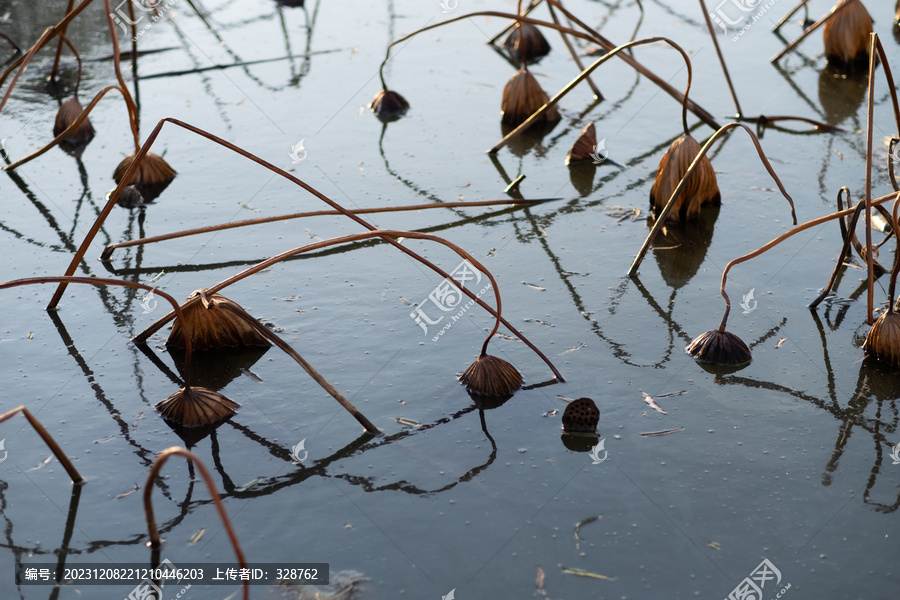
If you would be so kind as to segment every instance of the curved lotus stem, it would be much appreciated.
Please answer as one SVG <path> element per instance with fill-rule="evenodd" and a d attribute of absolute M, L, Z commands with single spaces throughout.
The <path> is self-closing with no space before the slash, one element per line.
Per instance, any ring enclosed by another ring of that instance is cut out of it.
<path fill-rule="evenodd" d="M 62 449 L 40 422 L 27 408 L 24 404 L 1 415 L 0 416 L 0 423 L 4 422 L 16 414 L 20 412 L 25 416 L 29 423 L 51 450 L 62 465 L 72 480 L 73 484 L 81 484 L 85 481 Z"/>
<path fill-rule="evenodd" d="M 85 120 L 87 120 L 90 113 L 104 96 L 111 91 L 118 91 L 124 95 L 120 86 L 109 86 L 102 89 L 83 110 L 81 115 L 68 127 L 45 146 L 6 166 L 3 170 L 13 170 L 42 155 L 63 141 L 72 133 L 78 129 Z"/>
<path fill-rule="evenodd" d="M 104 4 L 113 52 L 113 61 L 115 73 L 129 112 L 129 119 L 134 139 L 135 153 L 140 149 L 139 126 L 139 119 L 137 109 L 123 76 L 121 71 L 119 42 L 113 18 L 113 14 L 110 0 L 104 0 Z"/>
<path fill-rule="evenodd" d="M 761 247 L 729 262 L 723 270 L 720 288 L 720 292 L 726 302 L 726 311 L 719 328 L 723 332 L 731 306 L 730 300 L 725 290 L 725 286 L 728 273 L 733 266 L 747 261 L 765 252 L 789 238 L 801 232 L 829 221 L 842 218 L 855 212 L 859 207 L 836 212 L 812 220 L 794 227 Z M 870 205 L 882 204 L 892 199 L 900 200 L 900 193 L 893 193 L 871 201 Z"/>
<path fill-rule="evenodd" d="M 66 271 L 66 275 L 71 275 L 82 261 L 90 245 L 125 188 L 125 182 L 130 181 L 142 160 L 159 134 L 164 124 L 168 122 L 183 128 L 223 146 L 283 177 L 297 185 L 368 230 L 375 232 L 387 242 L 402 252 L 427 265 L 444 278 L 451 279 L 449 274 L 432 264 L 419 254 L 405 247 L 391 236 L 385 234 L 360 217 L 326 196 L 308 184 L 281 169 L 225 140 L 194 126 L 173 118 L 165 118 L 159 121 L 131 162 L 123 175 L 119 184 L 110 196 L 76 252 Z M 497 311 L 489 306 L 469 290 L 462 288 L 462 292 L 498 319 L 511 332 L 529 346 L 547 364 L 559 381 L 565 381 L 559 372 L 549 360 Z M 66 282 L 60 282 L 48 306 L 48 311 L 56 308 L 66 288 Z M 140 343 L 143 333 L 134 340 Z"/>
<path fill-rule="evenodd" d="M 491 148 L 487 153 L 492 154 L 497 152 L 513 138 L 529 127 L 547 111 L 554 106 L 593 71 L 605 62 L 622 51 L 635 46 L 662 41 L 678 50 L 685 62 L 688 74 L 686 90 L 683 95 L 682 106 L 682 122 L 684 134 L 688 135 L 687 115 L 688 97 L 692 80 L 692 68 L 690 60 L 686 52 L 675 42 L 662 36 L 642 39 L 621 45 L 599 58 L 583 71 L 552 98 Z"/>
<path fill-rule="evenodd" d="M 1 113 L 11 95 L 13 90 L 19 79 L 26 69 L 30 61 L 43 44 L 51 39 L 53 32 L 53 28 L 46 28 L 33 47 L 20 58 L 15 61 L 8 69 L 12 69 L 14 65 L 21 65 L 12 80 L 0 103 L 0 111 Z M 0 79 L 0 85 L 2 85 L 2 79 Z"/>
<path fill-rule="evenodd" d="M 246 560 L 240 546 L 239 541 L 231 525 L 230 520 L 215 486 L 215 483 L 210 473 L 200 459 L 187 449 L 180 447 L 171 447 L 158 454 L 148 474 L 144 489 L 143 500 L 151 547 L 155 549 L 161 547 L 161 542 L 155 520 L 152 502 L 153 485 L 162 467 L 171 456 L 176 455 L 181 456 L 195 465 L 203 478 L 239 562 L 242 568 L 246 568 Z M 243 600 L 249 600 L 249 582 L 243 581 Z"/>
<path fill-rule="evenodd" d="M 889 297 L 888 312 L 894 312 L 895 296 L 895 291 L 898 272 L 900 269 L 900 235 L 896 235 L 900 228 L 900 223 L 898 223 L 898 208 L 900 208 L 900 201 L 895 201 L 892 210 L 892 221 L 891 225 L 896 239 L 897 245 L 895 252 L 895 258 L 889 285 Z"/>
<path fill-rule="evenodd" d="M 486 352 L 487 345 L 498 329 L 501 322 L 544 361 L 560 381 L 564 381 L 561 374 L 547 357 L 523 335 L 508 325 L 501 315 L 502 311 L 500 295 L 496 280 L 486 267 L 465 250 L 447 240 L 431 234 L 410 231 L 377 229 L 373 231 L 346 235 L 317 242 L 289 250 L 265 260 L 217 284 L 206 289 L 205 294 L 217 293 L 226 287 L 251 275 L 268 268 L 272 265 L 291 257 L 307 252 L 339 244 L 378 237 L 402 237 L 427 240 L 443 244 L 471 263 L 475 267 L 486 274 L 491 282 L 497 302 L 497 310 L 493 310 L 470 291 L 462 286 L 457 286 L 461 291 L 480 304 L 495 317 L 495 325 L 486 338 L 482 348 L 482 353 Z M 143 343 L 151 335 L 162 327 L 173 318 L 178 318 L 169 312 L 133 339 L 134 343 Z M 446 278 L 452 281 L 451 276 L 415 253 L 413 256 Z M 183 304 L 182 310 L 200 301 L 199 297 L 188 300 Z"/>
<path fill-rule="evenodd" d="M 111 285 L 146 290 L 158 295 L 170 303 L 177 318 L 186 326 L 185 345 L 185 366 L 183 370 L 185 387 L 189 387 L 191 355 L 190 326 L 184 319 L 178 302 L 170 295 L 158 289 L 142 283 L 106 278 L 66 276 L 46 276 L 40 277 L 24 278 L 0 282 L 0 290 L 26 285 L 50 283 L 57 283 L 61 284 L 76 283 L 94 285 Z"/>
<path fill-rule="evenodd" d="M 55 54 L 54 61 L 51 71 L 50 79 L 55 79 L 57 75 L 60 62 L 63 44 L 63 40 L 65 36 L 67 28 L 66 25 L 59 30 L 60 39 L 58 42 Z M 68 14 L 72 9 L 74 4 L 74 0 L 68 0 L 65 14 Z"/>
<path fill-rule="evenodd" d="M 749 134 L 761 160 L 768 173 L 772 176 L 782 194 L 788 201 L 790 205 L 793 225 L 797 224 L 795 208 L 792 200 L 766 157 L 756 136 L 749 127 L 742 123 L 734 122 L 726 124 L 716 131 L 702 147 L 676 188 L 665 206 L 656 219 L 654 225 L 634 260 L 628 272 L 628 277 L 634 277 L 649 247 L 664 225 L 667 217 L 690 177 L 714 142 L 726 132 L 736 127 L 741 127 Z"/>

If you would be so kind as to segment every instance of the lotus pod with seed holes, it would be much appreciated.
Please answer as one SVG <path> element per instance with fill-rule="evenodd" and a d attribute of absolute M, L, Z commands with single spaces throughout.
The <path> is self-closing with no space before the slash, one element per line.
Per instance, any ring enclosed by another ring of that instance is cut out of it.
<path fill-rule="evenodd" d="M 594 401 L 589 398 L 583 397 L 575 400 L 567 405 L 562 416 L 562 428 L 565 432 L 574 433 L 595 433 L 599 422 L 599 411 Z"/>

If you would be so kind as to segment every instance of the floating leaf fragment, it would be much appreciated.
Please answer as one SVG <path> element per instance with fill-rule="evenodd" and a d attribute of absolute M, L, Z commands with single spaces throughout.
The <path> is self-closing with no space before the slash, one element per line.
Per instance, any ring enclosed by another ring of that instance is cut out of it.
<path fill-rule="evenodd" d="M 570 568 L 564 567 L 561 564 L 560 567 L 563 573 L 569 574 L 577 576 L 597 579 L 606 580 L 615 580 L 615 577 L 605 575 L 574 568 Z"/>
<path fill-rule="evenodd" d="M 781 338 L 776 345 L 775 348 L 779 348 L 783 345 L 786 340 L 786 338 Z"/>
<path fill-rule="evenodd" d="M 657 405 L 652 397 L 645 392 L 641 391 L 644 400 L 649 406 L 657 411 L 662 414 L 668 414 Z"/>
<path fill-rule="evenodd" d="M 638 435 L 645 437 L 650 437 L 661 436 L 683 431 L 684 427 L 677 428 L 659 431 L 653 432 L 647 432 L 641 433 Z"/>
<path fill-rule="evenodd" d="M 546 291 L 546 288 L 531 284 L 525 281 L 522 281 L 523 284 L 539 291 Z"/>
<path fill-rule="evenodd" d="M 93 441 L 94 444 L 102 443 L 113 439 L 117 437 L 121 434 L 112 434 L 112 435 L 96 440 Z"/>
<path fill-rule="evenodd" d="M 400 424 L 407 426 L 418 428 L 424 427 L 424 425 L 416 421 L 410 419 L 404 418 L 396 418 L 395 416 L 394 420 Z"/>
<path fill-rule="evenodd" d="M 575 346 L 564 351 L 558 355 L 556 356 L 561 356 L 568 353 L 572 352 L 584 347 L 587 347 L 587 344 L 582 342 L 576 346 Z"/>
<path fill-rule="evenodd" d="M 136 492 L 140 489 L 138 484 L 135 481 L 134 487 L 125 492 L 115 496 L 114 500 L 117 500 L 123 498 L 132 494 Z"/>
<path fill-rule="evenodd" d="M 238 492 L 243 492 L 248 490 L 254 486 L 261 481 L 261 478 L 255 478 L 249 482 L 235 489 Z"/>
<path fill-rule="evenodd" d="M 542 417 L 548 417 L 556 415 L 558 412 L 557 408 L 556 410 L 555 408 L 554 410 L 543 413 Z"/>
<path fill-rule="evenodd" d="M 721 550 L 721 546 L 718 543 L 714 542 L 709 542 L 708 541 L 707 546 L 716 550 Z"/>
<path fill-rule="evenodd" d="M 197 543 L 203 536 L 205 532 L 205 528 L 201 528 L 190 538 L 189 543 L 189 545 L 193 545 Z"/>
<path fill-rule="evenodd" d="M 574 536 L 576 540 L 580 540 L 585 539 L 579 536 L 579 530 L 584 526 L 591 523 L 602 519 L 602 515 L 598 515 L 581 521 L 577 523 L 574 529 Z"/>
<path fill-rule="evenodd" d="M 255 381 L 258 382 L 262 383 L 263 379 L 248 369 L 246 368 L 242 368 L 241 367 L 240 372 L 246 375 Z"/>
<path fill-rule="evenodd" d="M 53 456 L 52 454 L 49 456 L 36 466 L 32 468 L 27 470 L 26 472 L 30 472 L 35 471 L 41 468 L 47 464 L 52 460 Z"/>

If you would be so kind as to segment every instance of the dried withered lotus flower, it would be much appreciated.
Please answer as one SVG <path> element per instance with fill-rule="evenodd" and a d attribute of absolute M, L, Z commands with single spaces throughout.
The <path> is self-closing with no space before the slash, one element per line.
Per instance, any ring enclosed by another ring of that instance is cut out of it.
<path fill-rule="evenodd" d="M 192 350 L 197 350 L 247 346 L 271 346 L 270 342 L 246 321 L 227 308 L 229 304 L 243 311 L 237 303 L 218 294 L 206 294 L 200 289 L 189 295 L 188 301 L 200 296 L 200 301 L 182 309 L 183 318 L 190 325 Z M 172 330 L 165 344 L 179 348 L 184 347 L 184 327 L 177 318 L 173 323 Z"/>
<path fill-rule="evenodd" d="M 863 347 L 865 354 L 874 356 L 883 361 L 893 366 L 900 366 L 900 313 L 889 311 L 882 314 L 875 322 L 867 334 Z"/>
<path fill-rule="evenodd" d="M 165 400 L 157 404 L 156 408 L 165 419 L 186 427 L 199 427 L 217 422 L 230 417 L 234 415 L 239 405 L 217 392 L 199 386 L 191 386 L 182 388 Z"/>
<path fill-rule="evenodd" d="M 706 332 L 694 339 L 685 349 L 686 353 L 698 361 L 713 364 L 727 366 L 742 366 L 748 364 L 752 358 L 749 348 L 739 337 L 729 332 L 716 329 Z"/>
<path fill-rule="evenodd" d="M 593 161 L 597 147 L 597 143 L 596 130 L 593 122 L 591 122 L 583 128 L 566 157 L 565 162 L 567 166 L 589 161 Z"/>
<path fill-rule="evenodd" d="M 550 52 L 551 48 L 544 36 L 537 27 L 529 23 L 521 23 L 512 30 L 503 42 L 504 47 L 516 62 L 523 60 L 527 64 L 535 62 Z"/>
<path fill-rule="evenodd" d="M 651 210 L 658 215 L 665 206 L 694 159 L 699 154 L 701 146 L 691 135 L 683 134 L 673 142 L 664 154 L 659 164 L 659 169 L 650 192 Z M 703 205 L 708 204 L 719 205 L 721 198 L 714 170 L 708 157 L 704 156 L 699 164 L 686 183 L 668 216 L 669 220 L 678 221 L 683 218 L 691 219 L 698 216 Z"/>
<path fill-rule="evenodd" d="M 137 187 L 146 201 L 152 201 L 169 185 L 176 175 L 176 171 L 159 155 L 148 152 L 142 160 L 129 183 Z M 135 158 L 135 154 L 130 154 L 123 159 L 114 171 L 113 177 L 116 183 L 120 183 L 126 171 Z"/>
<path fill-rule="evenodd" d="M 375 96 L 370 106 L 371 110 L 375 113 L 377 117 L 383 121 L 391 121 L 399 119 L 407 112 L 410 107 L 409 103 L 398 93 L 387 89 L 381 89 Z"/>
<path fill-rule="evenodd" d="M 575 400 L 567 405 L 562 416 L 562 429 L 567 432 L 574 433 L 595 433 L 599 420 L 599 411 L 593 400 L 589 398 L 583 397 Z"/>
<path fill-rule="evenodd" d="M 520 69 L 509 79 L 504 88 L 502 98 L 502 122 L 509 125 L 516 126 L 522 123 L 536 111 L 549 101 L 549 97 L 540 86 L 534 76 L 525 69 Z M 542 115 L 541 119 L 548 122 L 558 122 L 561 118 L 556 106 L 553 106 Z"/>
<path fill-rule="evenodd" d="M 843 65 L 847 65 L 859 61 L 868 61 L 868 50 L 870 34 L 873 30 L 871 17 L 860 0 L 851 0 L 830 19 L 825 24 L 823 34 L 826 58 L 830 61 Z"/>
<path fill-rule="evenodd" d="M 58 136 L 77 120 L 76 119 L 83 113 L 83 108 L 76 97 L 72 97 L 62 103 L 57 113 L 53 131 L 53 136 Z M 85 119 L 78 128 L 62 141 L 73 146 L 80 146 L 85 145 L 91 141 L 95 134 L 95 131 L 91 124 L 89 119 Z"/>
<path fill-rule="evenodd" d="M 482 354 L 464 373 L 460 375 L 459 380 L 470 391 L 474 393 L 491 396 L 504 396 L 511 394 L 523 384 L 523 378 L 516 368 L 508 362 L 492 355 Z"/>

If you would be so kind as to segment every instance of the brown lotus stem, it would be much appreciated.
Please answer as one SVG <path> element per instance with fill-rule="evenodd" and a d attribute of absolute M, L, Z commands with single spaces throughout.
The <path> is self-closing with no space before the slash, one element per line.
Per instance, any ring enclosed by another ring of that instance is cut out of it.
<path fill-rule="evenodd" d="M 580 71 L 584 71 L 585 68 L 578 53 L 569 39 L 566 33 L 560 32 L 561 37 L 574 62 Z M 603 95 L 589 76 L 586 80 L 594 95 L 596 101 L 603 101 Z M 552 4 L 548 4 L 548 8 L 552 19 L 555 24 L 561 26 L 560 22 Z"/>
<path fill-rule="evenodd" d="M 732 122 L 725 125 L 716 131 L 702 147 L 676 188 L 665 206 L 658 216 L 651 230 L 628 271 L 628 277 L 634 277 L 637 273 L 639 267 L 650 246 L 659 232 L 664 226 L 668 215 L 678 198 L 687 181 L 716 140 L 729 130 L 738 127 L 743 128 L 750 136 L 752 141 L 765 168 L 776 183 L 779 189 L 790 205 L 793 224 L 796 225 L 797 221 L 795 209 L 793 202 L 765 155 L 757 138 L 750 128 L 742 123 Z"/>
<path fill-rule="evenodd" d="M 395 239 L 383 233 L 375 227 L 306 183 L 283 170 L 219 137 L 181 121 L 171 118 L 165 118 L 159 121 L 125 171 L 119 184 L 110 196 L 76 252 L 67 269 L 66 275 L 74 273 L 96 235 L 126 186 L 126 182 L 130 181 L 142 160 L 159 134 L 164 124 L 168 122 L 183 128 L 229 149 L 279 175 L 294 183 L 366 229 L 371 231 L 402 252 L 427 265 L 445 278 L 450 279 L 450 275 L 428 261 L 424 257 L 405 247 Z M 462 288 L 463 292 L 500 321 L 506 328 L 525 343 L 547 364 L 559 381 L 565 381 L 555 367 L 546 357 L 497 311 L 466 289 Z M 56 308 L 66 288 L 66 282 L 60 282 L 48 306 L 48 311 Z M 150 334 L 144 335 L 149 329 L 134 339 L 137 341 L 145 341 Z M 411 232 L 405 232 L 406 237 L 413 237 Z M 176 315 L 169 313 L 169 321 Z"/>
<path fill-rule="evenodd" d="M 16 42 L 13 38 L 7 34 L 0 32 L 0 38 L 5 39 L 12 47 L 14 51 L 14 57 L 22 54 L 21 46 Z"/>
<path fill-rule="evenodd" d="M 797 39 L 790 43 L 780 52 L 769 61 L 775 63 L 788 53 L 792 51 L 807 37 L 817 29 L 835 16 L 841 8 L 851 0 L 840 0 L 832 9 L 828 14 L 817 21 L 803 32 Z"/>
<path fill-rule="evenodd" d="M 62 465 L 74 484 L 81 484 L 85 481 L 62 449 L 51 435 L 43 426 L 40 422 L 28 409 L 24 404 L 20 406 L 0 415 L 0 423 L 4 422 L 20 412 L 25 416 L 29 423 L 42 439 Z"/>
<path fill-rule="evenodd" d="M 139 124 L 139 120 L 136 106 L 125 81 L 121 71 L 119 43 L 118 37 L 113 19 L 113 15 L 110 0 L 104 0 L 104 4 L 106 13 L 106 18 L 113 50 L 113 61 L 115 73 L 129 112 L 129 118 L 134 139 L 135 153 L 140 149 Z"/>
<path fill-rule="evenodd" d="M 714 129 L 720 128 L 714 117 L 707 111 L 692 101 L 685 99 L 674 87 L 638 62 L 626 52 L 618 55 L 623 61 L 653 82 L 664 91 L 681 103 L 686 104 L 688 109 L 705 123 Z M 566 9 L 556 0 L 546 0 L 561 11 L 568 19 L 590 34 L 600 46 L 609 51 L 615 50 L 616 45 L 579 19 L 572 13 Z"/>
<path fill-rule="evenodd" d="M 675 42 L 664 37 L 653 37 L 627 43 L 614 49 L 601 57 L 584 70 L 580 74 L 524 121 L 502 138 L 503 139 L 488 150 L 488 154 L 495 154 L 513 138 L 528 128 L 540 118 L 593 71 L 605 62 L 622 51 L 634 46 L 663 41 L 679 51 L 685 61 L 688 73 L 686 90 L 683 96 L 682 109 L 682 123 L 685 136 L 689 130 L 687 124 L 687 101 L 692 79 L 692 70 L 690 60 L 684 50 Z"/>
<path fill-rule="evenodd" d="M 190 367 L 191 357 L 190 326 L 183 317 L 179 304 L 173 297 L 157 288 L 141 283 L 107 278 L 91 277 L 57 276 L 43 276 L 39 277 L 23 278 L 4 282 L 0 282 L 0 290 L 25 285 L 52 283 L 66 284 L 73 283 L 96 285 L 106 285 L 119 286 L 150 291 L 168 301 L 173 306 L 173 314 L 186 326 L 185 339 L 185 365 L 183 371 L 185 387 L 190 387 Z"/>
<path fill-rule="evenodd" d="M 109 260 L 112 254 L 116 249 L 147 244 L 200 234 L 247 226 L 300 218 L 343 214 L 336 210 L 323 210 L 296 213 L 238 221 L 187 230 L 115 243 L 108 244 L 101 255 L 101 260 Z M 490 200 L 466 202 L 452 202 L 367 208 L 361 209 L 349 209 L 355 215 L 432 209 L 441 208 L 459 208 L 504 205 L 520 205 L 529 206 L 548 201 L 549 199 L 526 200 L 522 199 Z"/>
<path fill-rule="evenodd" d="M 491 16 L 510 19 L 522 23 L 527 23 L 563 32 L 574 37 L 596 43 L 608 51 L 615 50 L 617 46 L 581 21 L 555 0 L 546 0 L 569 19 L 583 29 L 586 33 L 552 23 L 533 19 L 524 16 L 494 11 L 482 11 L 474 12 L 455 17 L 439 23 L 427 26 L 399 38 L 388 45 L 385 57 L 380 66 L 379 73 L 383 89 L 388 89 L 383 74 L 383 69 L 390 57 L 391 50 L 394 45 L 403 42 L 420 33 L 445 25 L 476 16 Z M 678 101 L 684 103 L 685 99 L 682 94 L 664 80 L 638 62 L 626 53 L 617 55 L 633 68 L 646 77 Z M 718 128 L 715 118 L 707 111 L 692 101 L 687 101 L 687 108 L 704 122 L 714 128 Z"/>
<path fill-rule="evenodd" d="M 55 54 L 54 61 L 50 77 L 54 80 L 56 79 L 62 51 L 64 37 L 66 33 L 67 26 L 64 26 L 58 30 L 61 39 L 58 42 Z M 74 4 L 74 0 L 68 0 L 65 14 L 71 12 Z"/>
<path fill-rule="evenodd" d="M 787 13 L 775 26 L 772 30 L 773 32 L 777 32 L 782 26 L 788 22 L 793 15 L 807 4 L 809 0 L 802 0 L 798 4 Z"/>
<path fill-rule="evenodd" d="M 869 54 L 868 89 L 867 114 L 865 195 L 864 199 L 865 205 L 866 257 L 868 287 L 867 298 L 867 323 L 871 326 L 874 322 L 874 293 L 872 229 L 871 203 L 872 183 L 872 176 L 871 172 L 872 164 L 874 117 L 874 80 L 876 60 L 875 48 L 878 38 L 877 34 L 873 32 L 870 37 Z"/>
<path fill-rule="evenodd" d="M 898 224 L 898 208 L 900 208 L 900 202 L 896 201 L 893 203 L 891 225 L 897 245 L 895 252 L 895 259 L 891 274 L 889 286 L 889 295 L 888 312 L 894 312 L 895 292 L 897 276 L 900 269 L 900 235 L 897 234 L 900 232 L 900 224 Z"/>
<path fill-rule="evenodd" d="M 755 123 L 760 126 L 764 126 L 768 124 L 783 121 L 800 121 L 812 125 L 817 129 L 823 130 L 829 132 L 839 132 L 844 131 L 840 128 L 829 124 L 804 117 L 792 116 L 774 116 L 760 115 L 756 117 L 750 117 L 742 116 L 739 120 L 746 122 L 750 122 Z"/>
<path fill-rule="evenodd" d="M 852 243 L 852 237 L 845 234 L 843 246 L 835 267 L 829 280 L 825 287 L 818 297 L 809 305 L 809 309 L 815 309 L 827 296 L 830 293 L 838 274 L 849 256 Z M 856 227 L 860 215 L 865 204 L 860 201 L 856 206 L 849 223 L 851 231 Z M 843 231 L 844 227 L 844 219 L 839 219 Z M 847 188 L 843 188 L 839 194 Z"/>
<path fill-rule="evenodd" d="M 159 454 L 154 461 L 148 474 L 144 489 L 143 500 L 151 548 L 157 549 L 161 547 L 161 542 L 154 515 L 152 500 L 153 486 L 163 466 L 170 457 L 174 455 L 182 456 L 197 467 L 207 487 L 223 525 L 226 530 L 238 561 L 242 568 L 246 568 L 246 560 L 240 546 L 239 541 L 231 525 L 230 520 L 218 493 L 212 476 L 200 459 L 187 449 L 180 447 L 170 447 Z M 245 580 L 243 584 L 243 600 L 249 600 L 249 582 Z"/>
<path fill-rule="evenodd" d="M 712 39 L 714 47 L 724 74 L 726 82 L 737 112 L 738 120 L 743 115 L 736 92 L 733 85 L 728 68 L 723 55 L 712 23 L 704 0 L 699 0 L 700 4 L 708 30 Z"/>
<path fill-rule="evenodd" d="M 519 22 L 515 21 L 506 26 L 498 33 L 490 39 L 488 40 L 487 45 L 494 45 L 499 39 L 516 27 Z M 544 0 L 532 0 L 532 1 L 523 13 L 521 10 L 521 4 L 517 11 L 522 17 L 526 16 L 536 8 Z"/>
<path fill-rule="evenodd" d="M 104 96 L 111 91 L 118 91 L 122 93 L 120 86 L 108 86 L 101 90 L 84 109 L 82 113 L 74 122 L 51 141 L 47 145 L 4 167 L 3 170 L 14 170 L 47 152 L 59 144 L 80 127 L 82 123 L 88 119 L 90 113 Z"/>
<path fill-rule="evenodd" d="M 19 79 L 26 69 L 30 61 L 39 49 L 41 44 L 47 42 L 52 36 L 53 28 L 47 28 L 43 32 L 38 41 L 28 52 L 12 64 L 22 64 L 14 76 L 9 86 L 0 103 L 0 111 L 1 113 L 11 95 L 14 88 Z M 0 85 L 2 85 L 2 80 L 0 80 Z"/>
<path fill-rule="evenodd" d="M 726 302 L 726 311 L 719 329 L 723 332 L 730 308 L 730 301 L 724 289 L 728 272 L 733 266 L 747 261 L 765 252 L 789 238 L 801 232 L 829 221 L 842 218 L 853 213 L 857 208 L 850 208 L 817 218 L 796 226 L 757 249 L 731 261 L 724 268 L 720 287 L 720 291 Z M 892 199 L 900 199 L 900 194 L 893 193 L 871 201 L 870 205 L 882 204 Z"/>
<path fill-rule="evenodd" d="M 291 357 L 324 389 L 370 433 L 377 435 L 382 432 L 367 418 L 338 390 L 329 382 L 291 346 L 246 311 L 231 303 L 224 303 L 221 308 L 232 312 L 241 318 L 263 336 Z"/>

